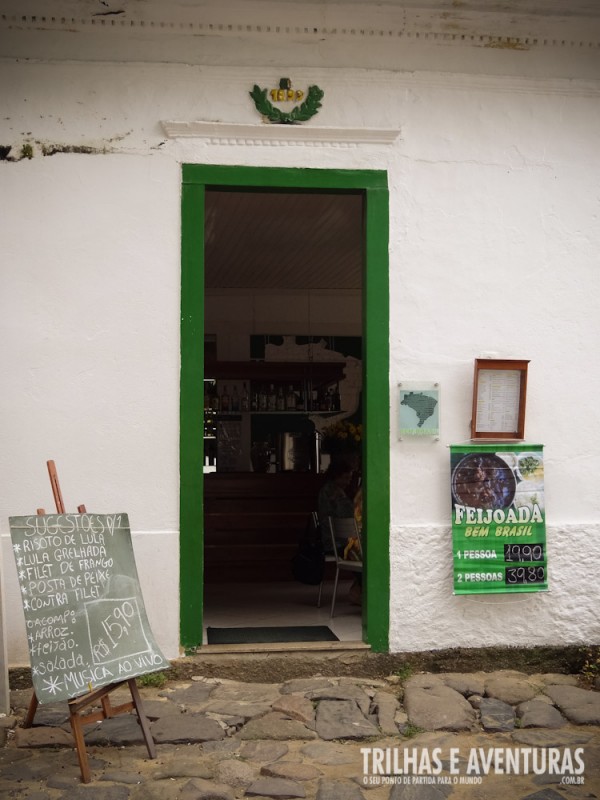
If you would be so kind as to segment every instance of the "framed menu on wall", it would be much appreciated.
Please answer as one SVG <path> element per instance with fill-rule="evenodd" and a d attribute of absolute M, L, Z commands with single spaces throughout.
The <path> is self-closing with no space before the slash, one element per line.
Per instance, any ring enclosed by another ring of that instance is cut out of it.
<path fill-rule="evenodd" d="M 471 440 L 481 439 L 520 440 L 524 439 L 528 360 L 498 359 L 475 359 L 471 429 Z"/>

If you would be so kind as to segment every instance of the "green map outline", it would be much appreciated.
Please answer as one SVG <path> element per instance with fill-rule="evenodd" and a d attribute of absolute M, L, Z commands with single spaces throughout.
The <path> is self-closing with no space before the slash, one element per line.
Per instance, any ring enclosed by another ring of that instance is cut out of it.
<path fill-rule="evenodd" d="M 439 433 L 439 389 L 406 389 L 400 388 L 401 395 L 399 403 L 400 431 L 406 435 L 420 435 L 414 431 L 423 431 L 423 436 L 427 430 L 428 435 L 435 435 Z M 431 409 L 430 413 L 425 416 L 421 417 L 418 409 L 415 405 L 405 402 L 413 394 L 413 399 L 422 398 L 422 401 L 432 401 L 434 405 Z M 408 409 L 415 414 L 417 421 L 416 425 L 408 420 L 402 418 L 408 413 Z M 431 424 L 424 428 L 425 423 L 433 418 L 437 421 L 437 425 L 432 426 Z"/>

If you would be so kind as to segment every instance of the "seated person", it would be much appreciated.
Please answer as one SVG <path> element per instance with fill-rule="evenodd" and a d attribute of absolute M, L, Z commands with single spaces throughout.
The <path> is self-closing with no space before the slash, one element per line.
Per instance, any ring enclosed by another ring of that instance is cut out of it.
<path fill-rule="evenodd" d="M 327 517 L 346 518 L 354 518 L 354 502 L 347 492 L 353 480 L 354 468 L 353 460 L 342 458 L 332 460 L 325 474 L 325 481 L 318 495 L 318 514 L 321 526 L 323 546 L 325 551 L 331 553 L 331 541 Z"/>
<path fill-rule="evenodd" d="M 319 493 L 318 500 L 318 515 L 320 520 L 324 553 L 332 553 L 332 546 L 327 517 L 348 518 L 356 518 L 359 529 L 362 528 L 362 487 L 355 493 L 351 494 L 355 477 L 356 463 L 356 457 L 348 456 L 332 460 L 325 474 L 326 480 Z M 357 575 L 350 588 L 349 598 L 354 604 L 362 605 L 362 575 Z M 343 557 L 345 547 L 343 542 L 338 542 L 338 554 Z"/>

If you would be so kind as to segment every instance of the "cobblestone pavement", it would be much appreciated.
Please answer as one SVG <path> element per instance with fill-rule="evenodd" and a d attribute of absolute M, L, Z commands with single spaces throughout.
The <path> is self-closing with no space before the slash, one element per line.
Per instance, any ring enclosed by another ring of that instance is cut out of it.
<path fill-rule="evenodd" d="M 600 798 L 600 692 L 581 688 L 575 676 L 502 672 L 487 673 L 417 674 L 403 681 L 394 675 L 386 679 L 311 677 L 274 684 L 246 683 L 196 676 L 185 682 L 170 682 L 163 689 L 140 688 L 158 756 L 149 759 L 135 714 L 126 714 L 86 727 L 86 746 L 92 772 L 92 783 L 82 784 L 65 704 L 39 707 L 32 729 L 21 728 L 32 690 L 15 690 L 11 695 L 13 714 L 0 720 L 0 794 L 1 798 L 119 800 L 228 800 L 235 798 L 306 798 L 320 800 L 531 800 L 569 800 L 573 798 Z M 129 698 L 122 688 L 111 694 L 113 706 Z"/>

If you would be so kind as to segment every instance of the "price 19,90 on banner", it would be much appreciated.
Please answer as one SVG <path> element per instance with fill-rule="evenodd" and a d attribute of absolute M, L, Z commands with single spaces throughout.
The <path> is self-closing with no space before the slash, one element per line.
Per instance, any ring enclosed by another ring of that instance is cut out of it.
<path fill-rule="evenodd" d="M 539 591 L 548 589 L 547 555 L 545 521 L 543 445 L 488 443 L 451 446 L 451 481 L 454 594 L 474 594 Z"/>

